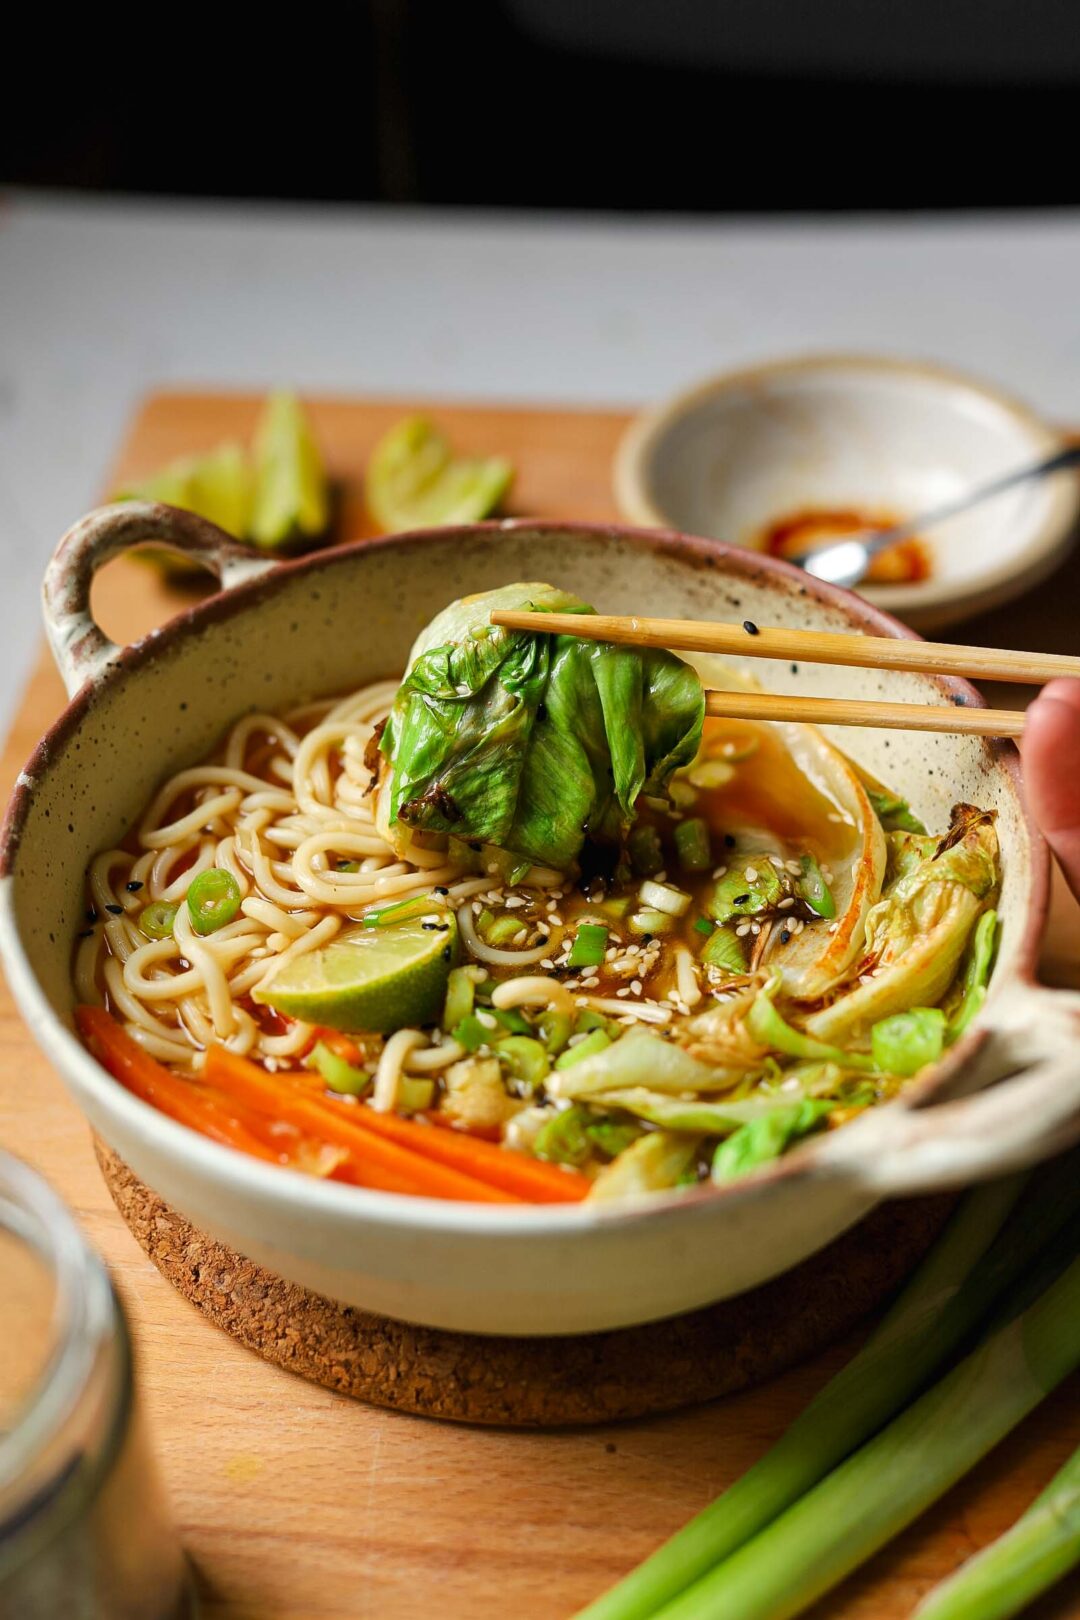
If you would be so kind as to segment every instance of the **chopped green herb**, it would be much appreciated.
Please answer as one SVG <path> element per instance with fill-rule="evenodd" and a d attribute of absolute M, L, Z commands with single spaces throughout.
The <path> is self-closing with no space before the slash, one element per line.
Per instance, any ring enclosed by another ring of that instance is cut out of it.
<path fill-rule="evenodd" d="M 609 931 L 605 926 L 594 923 L 582 923 L 577 930 L 566 965 L 571 969 L 600 966 L 603 962 L 609 935 Z"/>
<path fill-rule="evenodd" d="M 237 881 L 229 871 L 218 868 L 212 868 L 197 875 L 187 891 L 187 907 L 193 928 L 201 936 L 209 935 L 233 921 L 239 912 L 241 903 L 241 892 Z"/>
<path fill-rule="evenodd" d="M 177 906 L 163 901 L 154 901 L 144 908 L 139 919 L 139 927 L 150 939 L 165 939 L 171 937 L 177 912 Z"/>

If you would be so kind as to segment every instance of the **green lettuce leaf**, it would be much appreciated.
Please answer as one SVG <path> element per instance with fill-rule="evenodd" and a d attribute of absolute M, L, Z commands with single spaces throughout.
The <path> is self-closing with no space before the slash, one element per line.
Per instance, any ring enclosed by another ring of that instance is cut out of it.
<path fill-rule="evenodd" d="M 920 1007 L 893 1014 L 876 1023 L 871 1030 L 871 1048 L 874 1061 L 883 1070 L 902 1077 L 910 1077 L 940 1058 L 944 1047 L 946 1031 L 946 1016 L 940 1009 Z"/>
<path fill-rule="evenodd" d="M 434 619 L 417 643 L 379 746 L 390 766 L 385 826 L 441 832 L 501 849 L 533 862 L 563 869 L 572 864 L 586 837 L 621 842 L 631 824 L 639 793 L 663 794 L 674 771 L 696 757 L 705 702 L 698 674 L 671 653 L 493 628 L 488 617 L 495 607 L 586 613 L 594 611 L 578 598 L 543 584 L 515 584 L 453 603 Z"/>
<path fill-rule="evenodd" d="M 719 1145 L 713 1157 L 711 1174 L 713 1182 L 718 1183 L 734 1179 L 777 1159 L 796 1141 L 814 1131 L 835 1105 L 826 1101 L 806 1099 L 783 1108 L 778 1108 L 743 1126 Z"/>

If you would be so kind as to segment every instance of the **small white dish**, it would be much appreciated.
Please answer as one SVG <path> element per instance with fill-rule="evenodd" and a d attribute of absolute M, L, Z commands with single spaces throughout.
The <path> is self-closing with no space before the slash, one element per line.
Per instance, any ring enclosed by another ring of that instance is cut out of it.
<path fill-rule="evenodd" d="M 1062 446 L 1062 437 L 1024 406 L 970 378 L 927 364 L 860 355 L 824 355 L 781 361 L 714 377 L 634 419 L 618 450 L 615 467 L 615 497 L 622 515 L 636 524 L 668 527 L 761 550 L 771 524 L 806 511 L 851 510 L 898 520 L 913 517 L 999 474 L 1038 460 Z M 924 538 L 931 571 L 923 581 L 863 586 L 864 596 L 921 630 L 941 626 L 997 605 L 1030 588 L 1052 571 L 1072 544 L 1080 514 L 1080 480 L 1061 475 L 1021 487 L 935 529 Z"/>

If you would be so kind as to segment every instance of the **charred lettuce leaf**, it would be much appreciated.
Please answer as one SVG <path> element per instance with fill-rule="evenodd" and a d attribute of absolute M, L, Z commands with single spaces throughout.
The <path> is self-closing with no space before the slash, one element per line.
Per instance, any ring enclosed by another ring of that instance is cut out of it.
<path fill-rule="evenodd" d="M 495 847 L 529 861 L 563 870 L 573 863 L 586 838 L 620 843 L 628 831 L 639 792 L 663 794 L 673 772 L 696 757 L 705 704 L 697 672 L 670 653 L 494 628 L 488 618 L 495 608 L 592 613 L 587 603 L 549 585 L 524 582 L 456 601 L 436 617 L 418 639 L 379 746 L 390 768 L 380 798 L 380 822 L 393 840 L 421 829 Z"/>

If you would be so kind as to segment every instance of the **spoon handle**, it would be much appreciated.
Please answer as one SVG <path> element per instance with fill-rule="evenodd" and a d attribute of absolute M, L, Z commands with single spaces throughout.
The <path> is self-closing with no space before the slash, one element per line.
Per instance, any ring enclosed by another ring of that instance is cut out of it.
<path fill-rule="evenodd" d="M 837 546 L 855 541 L 871 556 L 963 512 L 1024 482 L 1048 476 L 1063 470 L 1080 466 L 1080 444 L 1056 452 L 1040 462 L 1014 470 L 898 525 L 845 538 L 836 542 Z M 814 551 L 808 551 L 787 559 L 803 566 L 815 555 Z M 815 553 L 819 561 L 822 555 L 822 547 Z"/>

